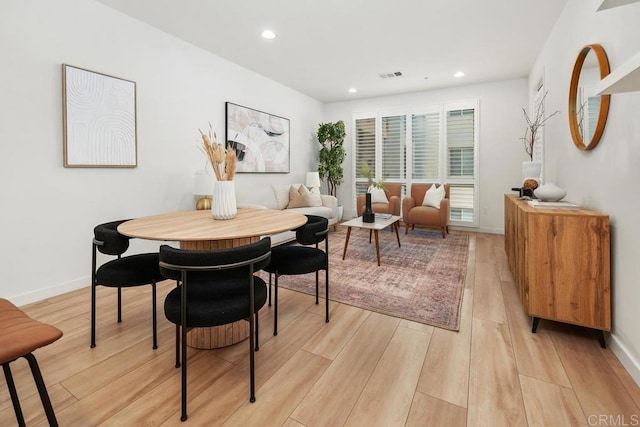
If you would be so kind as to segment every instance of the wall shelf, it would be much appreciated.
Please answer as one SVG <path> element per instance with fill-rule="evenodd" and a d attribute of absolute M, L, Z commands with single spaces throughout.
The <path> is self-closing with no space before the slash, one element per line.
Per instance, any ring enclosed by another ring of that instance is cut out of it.
<path fill-rule="evenodd" d="M 604 0 L 598 9 L 598 11 L 614 8 L 619 6 L 623 6 L 629 4 L 640 2 L 640 0 Z"/>
<path fill-rule="evenodd" d="M 637 91 L 640 91 L 640 51 L 624 63 L 599 82 L 596 89 L 598 94 L 610 94 Z"/>

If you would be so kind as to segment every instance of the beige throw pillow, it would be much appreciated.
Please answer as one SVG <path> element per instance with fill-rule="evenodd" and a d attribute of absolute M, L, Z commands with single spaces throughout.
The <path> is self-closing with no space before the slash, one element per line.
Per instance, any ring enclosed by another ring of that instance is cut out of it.
<path fill-rule="evenodd" d="M 436 207 L 434 208 L 440 209 L 440 205 L 445 196 L 445 192 L 444 185 L 433 184 L 427 191 L 424 198 L 422 205 L 425 206 Z"/>
<path fill-rule="evenodd" d="M 315 207 L 322 206 L 322 201 L 320 195 L 312 192 L 307 189 L 303 184 L 298 187 L 291 185 L 289 192 L 289 203 L 287 209 L 293 208 L 310 207 Z"/>

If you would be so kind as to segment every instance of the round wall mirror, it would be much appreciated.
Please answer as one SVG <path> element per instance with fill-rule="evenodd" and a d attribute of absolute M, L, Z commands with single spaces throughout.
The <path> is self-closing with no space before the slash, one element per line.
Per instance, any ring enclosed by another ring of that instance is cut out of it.
<path fill-rule="evenodd" d="M 591 150 L 597 145 L 604 131 L 608 114 L 610 99 L 610 95 L 597 95 L 597 83 L 610 73 L 608 58 L 602 46 L 598 44 L 585 45 L 578 55 L 572 72 L 569 95 L 569 121 L 573 142 L 581 150 Z"/>

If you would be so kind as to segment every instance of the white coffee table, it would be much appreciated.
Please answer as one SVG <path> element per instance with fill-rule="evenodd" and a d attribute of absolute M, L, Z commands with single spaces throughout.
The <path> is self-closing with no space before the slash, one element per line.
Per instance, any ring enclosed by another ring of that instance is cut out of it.
<path fill-rule="evenodd" d="M 346 237 L 343 254 L 343 260 L 345 259 L 350 236 L 351 230 L 353 227 L 365 229 L 369 229 L 369 243 L 371 243 L 371 230 L 375 236 L 375 241 L 378 267 L 380 264 L 379 234 L 379 230 L 383 229 L 388 226 L 395 232 L 399 247 L 401 247 L 398 231 L 400 216 L 386 216 L 376 215 L 375 222 L 371 223 L 366 223 L 362 221 L 362 217 L 359 217 L 339 224 L 339 225 L 348 227 Z"/>

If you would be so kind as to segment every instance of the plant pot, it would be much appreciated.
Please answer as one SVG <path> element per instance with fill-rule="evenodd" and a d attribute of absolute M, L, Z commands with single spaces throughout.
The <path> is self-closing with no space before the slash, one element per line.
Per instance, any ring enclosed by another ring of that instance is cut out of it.
<path fill-rule="evenodd" d="M 340 205 L 336 207 L 337 213 L 337 221 L 338 223 L 342 221 L 343 211 L 343 205 Z"/>

